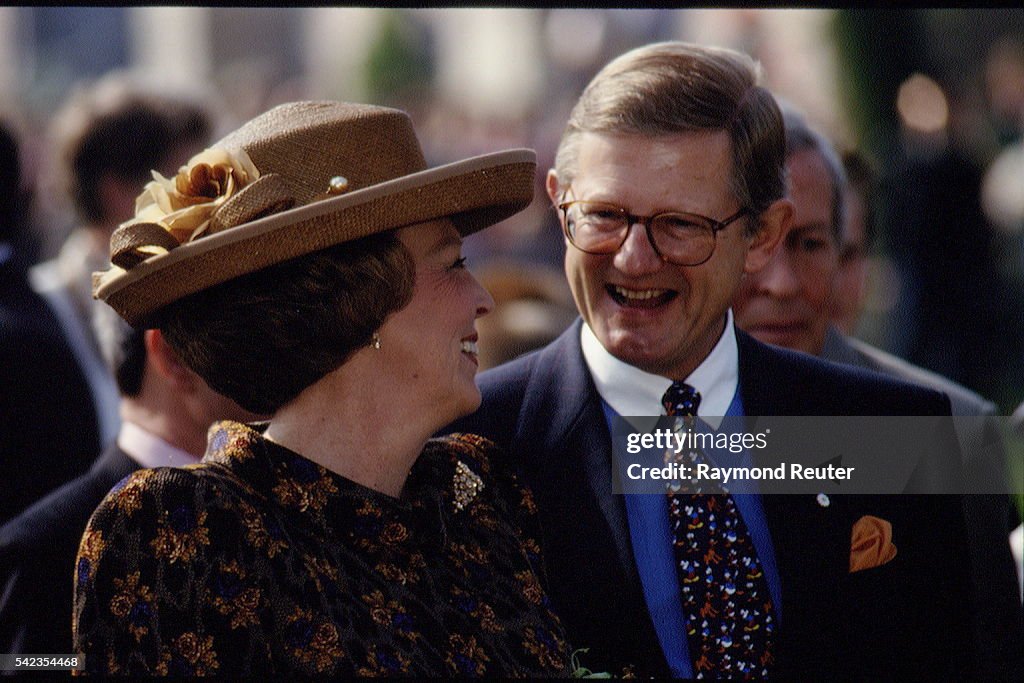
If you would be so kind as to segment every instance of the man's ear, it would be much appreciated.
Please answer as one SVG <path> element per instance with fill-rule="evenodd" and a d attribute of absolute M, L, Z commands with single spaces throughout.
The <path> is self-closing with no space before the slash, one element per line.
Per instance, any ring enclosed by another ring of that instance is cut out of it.
<path fill-rule="evenodd" d="M 178 390 L 189 391 L 194 387 L 197 377 L 180 359 L 174 350 L 169 346 L 159 330 L 155 329 L 147 329 L 144 334 L 144 340 L 148 361 L 155 370 Z"/>
<path fill-rule="evenodd" d="M 559 202 L 560 185 L 556 171 L 553 168 L 548 171 L 546 178 L 545 185 L 547 193 L 552 204 L 556 206 Z"/>
<path fill-rule="evenodd" d="M 744 273 L 753 273 L 762 269 L 770 260 L 775 249 L 790 227 L 793 217 L 793 205 L 789 199 L 782 198 L 771 204 L 760 216 L 757 232 L 748 238 L 750 242 L 744 266 Z"/>

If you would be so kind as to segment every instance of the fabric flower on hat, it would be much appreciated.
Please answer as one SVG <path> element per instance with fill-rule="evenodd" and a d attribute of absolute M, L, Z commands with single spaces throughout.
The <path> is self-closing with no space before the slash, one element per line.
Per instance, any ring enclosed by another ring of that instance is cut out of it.
<path fill-rule="evenodd" d="M 134 223 L 141 222 L 155 223 L 163 227 L 180 243 L 191 241 L 206 233 L 215 210 L 241 189 L 260 177 L 260 173 L 244 150 L 214 149 L 205 150 L 190 159 L 174 178 L 168 179 L 153 170 L 153 180 L 148 183 L 136 200 Z"/>

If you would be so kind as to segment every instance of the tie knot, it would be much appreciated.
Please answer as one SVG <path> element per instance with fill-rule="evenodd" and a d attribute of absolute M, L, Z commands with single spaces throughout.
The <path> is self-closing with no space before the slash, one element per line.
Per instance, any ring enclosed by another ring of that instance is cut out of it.
<path fill-rule="evenodd" d="M 662 397 L 662 403 L 668 416 L 696 416 L 701 397 L 699 393 L 691 386 L 683 382 L 676 381 L 672 383 Z"/>

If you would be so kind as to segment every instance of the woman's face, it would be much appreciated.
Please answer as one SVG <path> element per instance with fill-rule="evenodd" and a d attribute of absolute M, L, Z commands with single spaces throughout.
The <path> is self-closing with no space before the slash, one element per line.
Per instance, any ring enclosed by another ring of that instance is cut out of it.
<path fill-rule="evenodd" d="M 407 395 L 394 399 L 406 401 L 411 409 L 428 410 L 436 419 L 435 430 L 477 409 L 481 399 L 474 380 L 478 365 L 475 320 L 490 311 L 494 304 L 489 294 L 466 268 L 461 253 L 461 237 L 449 219 L 401 228 L 396 234 L 412 256 L 416 265 L 415 284 L 412 299 L 406 307 L 390 316 L 380 329 L 381 352 L 387 373 L 394 377 Z"/>

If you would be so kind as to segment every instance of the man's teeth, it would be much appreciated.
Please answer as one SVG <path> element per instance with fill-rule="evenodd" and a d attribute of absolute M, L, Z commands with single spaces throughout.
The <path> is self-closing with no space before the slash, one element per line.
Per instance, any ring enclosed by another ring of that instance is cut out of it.
<path fill-rule="evenodd" d="M 629 290 L 619 286 L 615 286 L 614 289 L 616 293 L 625 298 L 637 300 L 645 300 L 660 296 L 666 293 L 669 290 L 663 289 L 633 290 Z"/>
<path fill-rule="evenodd" d="M 474 355 L 478 355 L 478 347 L 477 342 L 473 341 L 461 341 L 461 352 L 468 353 Z"/>

